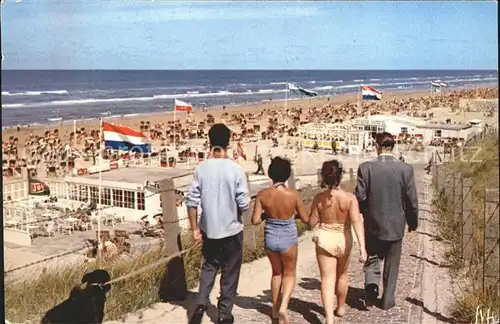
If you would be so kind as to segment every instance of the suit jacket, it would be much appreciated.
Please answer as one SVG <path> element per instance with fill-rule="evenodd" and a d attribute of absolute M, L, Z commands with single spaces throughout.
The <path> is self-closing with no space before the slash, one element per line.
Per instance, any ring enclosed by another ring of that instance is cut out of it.
<path fill-rule="evenodd" d="M 413 168 L 410 164 L 398 162 L 392 155 L 380 155 L 377 159 L 363 163 L 358 167 L 357 182 L 355 194 L 360 204 L 360 210 L 364 217 L 365 232 L 367 236 L 371 236 L 382 240 L 393 241 L 402 239 L 404 236 L 406 223 L 411 228 L 416 228 L 418 224 L 418 200 Z"/>

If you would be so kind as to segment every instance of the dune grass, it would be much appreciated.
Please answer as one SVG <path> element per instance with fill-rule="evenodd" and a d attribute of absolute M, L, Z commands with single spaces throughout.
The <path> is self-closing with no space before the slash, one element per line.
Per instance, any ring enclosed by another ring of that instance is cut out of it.
<path fill-rule="evenodd" d="M 472 182 L 473 209 L 472 214 L 474 226 L 473 242 L 474 248 L 472 257 L 468 260 L 462 259 L 461 232 L 462 221 L 454 219 L 453 210 L 453 201 L 445 198 L 442 192 L 437 191 L 433 203 L 437 213 L 436 222 L 438 234 L 447 244 L 447 251 L 445 256 L 451 265 L 452 276 L 460 281 L 468 282 L 466 287 L 459 287 L 463 293 L 455 297 L 450 308 L 452 315 L 459 321 L 468 323 L 475 320 L 477 307 L 485 310 L 489 309 L 499 314 L 500 308 L 500 299 L 496 293 L 495 287 L 487 287 L 484 293 L 481 286 L 475 280 L 471 279 L 476 277 L 478 271 L 482 271 L 482 256 L 485 250 L 483 239 L 485 225 L 483 217 L 484 211 L 484 189 L 498 189 L 499 179 L 499 141 L 497 131 L 478 141 L 473 148 L 466 150 L 464 158 L 451 162 L 447 167 L 454 171 L 461 173 L 463 177 L 470 178 Z M 500 266 L 496 262 L 497 271 L 500 271 Z M 474 158 L 474 162 L 468 162 L 470 158 Z"/>
<path fill-rule="evenodd" d="M 44 271 L 38 276 L 21 281 L 17 281 L 5 284 L 5 307 L 6 317 L 9 321 L 18 323 L 25 322 L 39 322 L 44 313 L 67 298 L 72 287 L 79 283 L 84 274 L 95 269 L 95 264 L 82 264 L 69 267 L 53 268 L 49 271 Z M 117 320 L 127 314 L 149 306 L 160 301 L 159 294 L 160 285 L 166 269 L 166 265 L 156 267 L 137 276 L 112 285 L 112 288 L 108 294 L 105 311 L 105 320 Z M 155 262 L 165 256 L 165 252 L 161 247 L 153 250 L 145 251 L 136 258 L 108 263 L 104 262 L 101 267 L 109 272 L 113 279 Z M 187 284 L 189 289 L 198 285 L 201 263 L 201 252 L 199 248 L 192 251 L 184 258 Z M 244 262 L 246 263 L 265 256 L 263 234 L 263 228 L 259 227 L 256 234 L 257 248 L 253 250 L 244 247 Z M 302 190 L 302 197 L 308 206 L 314 197 L 321 189 L 308 187 Z M 183 247 L 191 246 L 190 237 L 186 235 L 183 238 Z M 351 192 L 354 188 L 354 182 L 348 182 L 343 187 Z M 302 223 L 298 222 L 299 235 L 307 229 Z"/>

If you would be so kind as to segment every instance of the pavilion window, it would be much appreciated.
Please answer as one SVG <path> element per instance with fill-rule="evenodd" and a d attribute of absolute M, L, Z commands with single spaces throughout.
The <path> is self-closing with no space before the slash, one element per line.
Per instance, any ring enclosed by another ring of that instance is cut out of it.
<path fill-rule="evenodd" d="M 72 183 L 69 187 L 69 199 L 72 200 L 78 200 L 78 186 L 73 184 Z"/>
<path fill-rule="evenodd" d="M 82 185 L 80 185 L 79 188 L 79 199 L 77 200 L 85 202 L 88 200 L 88 186 Z"/>
<path fill-rule="evenodd" d="M 145 210 L 145 196 L 144 192 L 138 192 L 137 195 L 137 209 L 140 210 Z"/>
<path fill-rule="evenodd" d="M 124 202 L 123 207 L 131 209 L 135 209 L 135 192 L 133 191 L 123 191 L 123 196 Z"/>
<path fill-rule="evenodd" d="M 112 193 L 113 201 L 113 206 L 118 207 L 123 207 L 123 190 L 113 189 L 113 195 Z"/>
<path fill-rule="evenodd" d="M 93 187 L 89 187 L 90 191 L 90 200 L 96 202 L 94 203 L 100 204 L 99 199 L 99 192 L 98 187 L 92 186 Z"/>
<path fill-rule="evenodd" d="M 102 201 L 101 204 L 104 205 L 111 206 L 111 189 L 107 188 L 103 188 L 101 193 L 102 197 Z"/>

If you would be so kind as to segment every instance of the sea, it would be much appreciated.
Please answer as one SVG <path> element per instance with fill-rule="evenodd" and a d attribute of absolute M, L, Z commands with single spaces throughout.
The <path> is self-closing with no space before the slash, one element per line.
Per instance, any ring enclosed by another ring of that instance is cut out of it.
<path fill-rule="evenodd" d="M 2 70 L 1 86 L 2 114 L 2 128 L 18 125 L 36 125 L 54 122 L 73 122 L 73 120 L 90 120 L 100 118 L 117 118 L 142 114 L 168 113 L 173 111 L 174 98 L 193 104 L 194 109 L 198 109 L 272 101 L 289 100 L 297 99 L 286 92 L 286 83 L 294 83 L 305 89 L 316 91 L 320 96 L 334 96 L 357 93 L 361 85 L 369 85 L 383 92 L 421 90 L 429 89 L 430 82 L 438 80 L 448 84 L 450 90 L 455 88 L 474 87 L 487 84 L 498 85 L 498 71 L 494 70 L 152 70 Z"/>

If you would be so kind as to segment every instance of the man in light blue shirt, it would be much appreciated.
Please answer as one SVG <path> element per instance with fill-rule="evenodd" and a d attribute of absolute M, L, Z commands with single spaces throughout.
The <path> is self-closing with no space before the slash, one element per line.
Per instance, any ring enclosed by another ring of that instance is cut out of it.
<path fill-rule="evenodd" d="M 212 154 L 212 158 L 207 160 L 196 169 L 193 175 L 193 181 L 187 197 L 187 208 L 193 239 L 202 242 L 203 265 L 201 271 L 199 294 L 197 301 L 197 307 L 189 323 L 194 324 L 200 324 L 209 303 L 209 296 L 213 286 L 218 269 L 222 269 L 221 282 L 221 293 L 218 304 L 218 324 L 230 324 L 235 322 L 232 314 L 233 300 L 236 295 L 242 261 L 243 237 L 243 226 L 242 212 L 249 208 L 250 199 L 245 171 L 239 165 L 227 157 L 227 148 L 229 144 L 231 132 L 225 124 L 214 124 L 208 132 Z M 198 207 L 201 207 L 201 215 L 198 224 Z"/>

